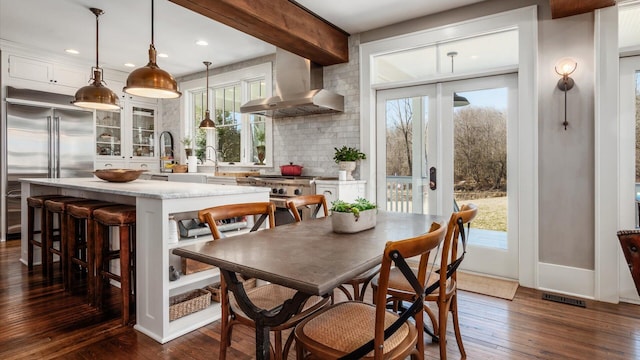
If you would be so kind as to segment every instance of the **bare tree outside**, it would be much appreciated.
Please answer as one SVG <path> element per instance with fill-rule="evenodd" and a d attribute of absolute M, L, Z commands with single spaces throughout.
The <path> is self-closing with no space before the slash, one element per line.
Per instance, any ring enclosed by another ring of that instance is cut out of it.
<path fill-rule="evenodd" d="M 506 191 L 507 161 L 506 133 L 507 129 L 506 122 L 506 114 L 494 108 L 484 107 L 466 107 L 456 111 L 454 119 L 454 180 L 460 189 L 471 191 Z"/>
<path fill-rule="evenodd" d="M 412 155 L 412 125 L 414 118 L 414 113 L 412 104 L 413 98 L 403 98 L 387 102 L 387 134 L 386 138 L 387 154 L 387 174 L 395 176 L 411 176 L 413 156 Z"/>

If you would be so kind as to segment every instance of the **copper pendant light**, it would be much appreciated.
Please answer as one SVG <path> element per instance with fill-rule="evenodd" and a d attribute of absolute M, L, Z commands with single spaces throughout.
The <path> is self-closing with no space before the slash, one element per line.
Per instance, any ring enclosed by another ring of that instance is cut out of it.
<path fill-rule="evenodd" d="M 129 74 L 126 85 L 123 90 L 127 93 L 138 96 L 153 98 L 177 98 L 182 95 L 178 90 L 176 80 L 167 72 L 159 68 L 156 62 L 157 53 L 154 44 L 154 1 L 151 1 L 151 42 L 149 50 L 149 62 L 146 66 L 137 69 Z"/>
<path fill-rule="evenodd" d="M 207 130 L 211 129 L 215 129 L 215 122 L 210 119 L 209 102 L 209 88 L 208 83 L 209 77 L 209 73 L 208 73 L 211 62 L 207 61 L 202 62 L 206 67 L 206 105 L 205 118 L 200 122 L 199 127 L 201 129 Z"/>
<path fill-rule="evenodd" d="M 99 66 L 98 37 L 98 17 L 104 13 L 101 9 L 94 8 L 90 8 L 90 10 L 96 17 L 96 66 L 91 68 L 93 75 L 91 79 L 92 83 L 79 89 L 75 95 L 75 100 L 71 102 L 77 106 L 85 108 L 104 110 L 116 110 L 120 109 L 118 96 L 113 91 L 106 87 L 102 79 L 102 70 Z"/>

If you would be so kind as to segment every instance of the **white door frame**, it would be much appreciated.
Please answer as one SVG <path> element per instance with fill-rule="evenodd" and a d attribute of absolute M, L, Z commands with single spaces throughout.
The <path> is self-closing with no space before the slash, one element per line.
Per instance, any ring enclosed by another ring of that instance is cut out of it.
<path fill-rule="evenodd" d="M 374 198 L 376 193 L 376 161 L 375 157 L 376 139 L 375 117 L 376 111 L 376 90 L 372 84 L 373 74 L 373 57 L 378 54 L 383 54 L 398 50 L 418 47 L 444 40 L 466 37 L 514 26 L 518 28 L 519 55 L 518 78 L 519 127 L 517 136 L 518 146 L 517 159 L 520 177 L 519 211 L 521 222 L 519 226 L 519 281 L 522 286 L 538 288 L 538 236 L 539 232 L 538 205 L 538 90 L 537 78 L 538 24 L 536 5 L 523 8 L 509 11 L 458 23 L 371 42 L 360 45 L 360 111 L 360 137 L 361 149 L 371 157 L 361 164 L 361 176 L 367 183 L 367 197 Z"/>

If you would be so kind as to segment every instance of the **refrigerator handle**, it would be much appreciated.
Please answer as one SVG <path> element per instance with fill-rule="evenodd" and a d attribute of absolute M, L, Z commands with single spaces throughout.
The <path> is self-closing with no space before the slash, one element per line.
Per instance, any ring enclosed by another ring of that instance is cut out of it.
<path fill-rule="evenodd" d="M 60 118 L 61 117 L 58 116 L 54 117 L 55 123 L 55 159 L 55 178 L 59 178 L 61 173 L 60 168 Z"/>
<path fill-rule="evenodd" d="M 53 120 L 51 116 L 47 116 L 47 120 L 48 138 L 49 155 L 48 156 L 48 167 L 47 174 L 49 178 L 55 177 L 53 175 L 53 170 L 54 166 L 53 161 L 54 155 L 53 148 L 54 150 L 54 145 L 53 141 L 54 137 L 53 130 L 54 132 Z"/>

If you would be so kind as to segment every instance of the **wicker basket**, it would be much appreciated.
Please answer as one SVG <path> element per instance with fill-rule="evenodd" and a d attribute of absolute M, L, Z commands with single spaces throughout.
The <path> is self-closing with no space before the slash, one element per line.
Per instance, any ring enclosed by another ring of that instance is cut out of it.
<path fill-rule="evenodd" d="M 216 302 L 220 302 L 221 289 L 220 288 L 220 283 L 215 283 L 213 284 L 205 287 L 205 290 L 211 293 L 211 299 Z M 245 291 L 256 287 L 256 279 L 254 278 L 250 278 L 248 279 L 244 279 L 243 282 L 243 286 L 245 290 Z"/>
<path fill-rule="evenodd" d="M 188 170 L 188 165 L 174 165 L 172 169 L 172 172 L 175 173 L 186 173 Z"/>
<path fill-rule="evenodd" d="M 170 321 L 172 321 L 195 312 L 205 309 L 211 304 L 211 297 L 210 292 L 200 289 L 194 289 L 196 290 L 170 297 L 169 316 Z"/>

